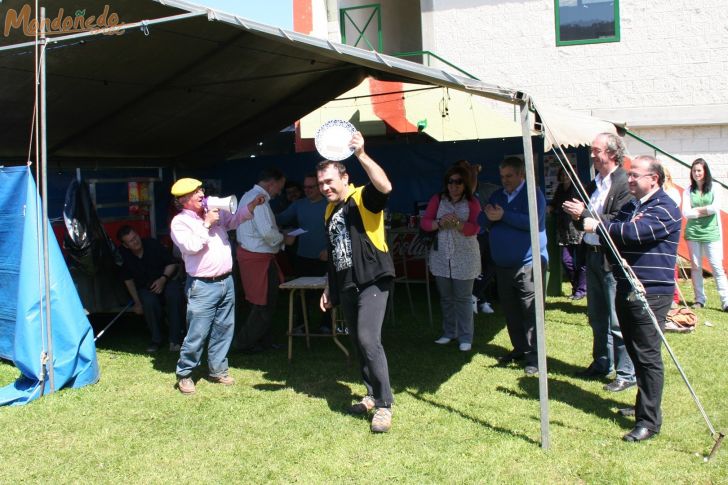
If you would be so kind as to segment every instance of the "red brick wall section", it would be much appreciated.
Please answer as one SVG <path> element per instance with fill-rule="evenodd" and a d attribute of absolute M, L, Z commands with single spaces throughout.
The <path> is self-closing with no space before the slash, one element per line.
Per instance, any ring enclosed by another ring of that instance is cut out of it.
<path fill-rule="evenodd" d="M 312 0 L 293 0 L 293 25 L 294 31 L 306 34 L 310 34 L 313 29 Z M 301 136 L 299 122 L 295 122 L 295 151 L 298 153 L 312 151 L 316 148 L 313 139 L 302 139 Z"/>
<path fill-rule="evenodd" d="M 391 92 L 399 92 L 401 93 L 378 96 L 370 98 L 373 108 L 375 114 L 386 123 L 388 129 L 398 133 L 404 133 L 417 132 L 417 127 L 411 123 L 406 118 L 406 112 L 404 102 L 404 98 L 401 92 L 403 89 L 403 83 L 399 82 L 386 82 L 376 80 L 369 78 L 369 87 L 372 95 Z"/>

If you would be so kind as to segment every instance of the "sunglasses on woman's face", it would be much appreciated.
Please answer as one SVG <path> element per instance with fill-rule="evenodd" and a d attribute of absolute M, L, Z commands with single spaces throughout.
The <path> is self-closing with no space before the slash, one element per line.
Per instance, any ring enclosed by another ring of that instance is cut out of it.
<path fill-rule="evenodd" d="M 455 179 L 451 178 L 448 180 L 448 184 L 462 185 L 463 183 L 463 179 Z"/>

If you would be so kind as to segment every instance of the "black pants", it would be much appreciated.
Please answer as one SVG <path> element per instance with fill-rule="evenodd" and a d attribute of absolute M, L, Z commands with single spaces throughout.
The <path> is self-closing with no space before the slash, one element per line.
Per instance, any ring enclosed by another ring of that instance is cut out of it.
<path fill-rule="evenodd" d="M 536 341 L 535 287 L 532 266 L 528 264 L 517 268 L 506 268 L 496 267 L 497 284 L 499 299 L 505 316 L 508 333 L 515 353 L 524 354 L 527 365 L 537 366 L 538 360 Z"/>
<path fill-rule="evenodd" d="M 271 323 L 273 315 L 276 308 L 280 282 L 276 265 L 272 260 L 267 268 L 268 278 L 267 300 L 265 305 L 259 305 L 251 304 L 251 309 L 247 319 L 243 328 L 241 328 L 237 338 L 236 347 L 240 349 L 253 349 L 257 344 L 267 349 L 272 343 Z"/>
<path fill-rule="evenodd" d="M 162 326 L 165 309 L 169 326 L 169 342 L 173 344 L 181 344 L 183 340 L 185 331 L 185 313 L 183 289 L 177 280 L 172 279 L 167 282 L 162 293 L 157 294 L 145 288 L 137 288 L 138 295 L 141 301 L 144 313 L 144 318 L 151 333 L 151 342 L 158 345 L 163 344 L 162 331 Z"/>
<path fill-rule="evenodd" d="M 389 294 L 390 281 L 373 284 L 361 290 L 354 288 L 340 292 L 340 305 L 350 330 L 350 334 L 354 342 L 359 356 L 362 375 L 367 393 L 374 398 L 376 407 L 391 407 L 393 399 L 389 378 L 387 359 L 381 341 L 381 332 Z"/>
<path fill-rule="evenodd" d="M 661 340 L 658 332 L 644 307 L 643 303 L 639 301 L 632 302 L 627 300 L 627 294 L 617 293 L 615 301 L 618 318 L 626 348 L 634 366 L 638 390 L 635 408 L 635 425 L 659 432 L 662 424 L 661 403 L 664 380 L 664 368 L 661 356 Z M 668 295 L 647 295 L 647 301 L 659 324 L 661 329 L 664 329 L 665 318 L 672 302 L 672 294 Z"/>

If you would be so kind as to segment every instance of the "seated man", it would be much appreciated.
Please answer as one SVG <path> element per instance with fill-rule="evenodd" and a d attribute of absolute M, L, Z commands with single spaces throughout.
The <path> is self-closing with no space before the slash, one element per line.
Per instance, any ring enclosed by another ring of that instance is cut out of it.
<path fill-rule="evenodd" d="M 118 230 L 117 237 L 122 244 L 120 251 L 123 258 L 122 277 L 134 303 L 133 311 L 139 315 L 143 315 L 151 333 L 151 342 L 145 351 L 150 352 L 157 352 L 162 344 L 162 305 L 166 304 L 166 311 L 169 324 L 169 351 L 179 351 L 183 336 L 183 323 L 184 313 L 182 288 L 176 280 L 171 279 L 177 271 L 178 265 L 170 253 L 156 239 L 141 239 L 131 226 L 125 225 Z"/>

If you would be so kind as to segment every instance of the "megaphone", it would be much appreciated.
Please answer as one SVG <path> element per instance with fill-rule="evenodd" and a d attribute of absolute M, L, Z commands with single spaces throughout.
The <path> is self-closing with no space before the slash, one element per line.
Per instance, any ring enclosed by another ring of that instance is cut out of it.
<path fill-rule="evenodd" d="M 222 211 L 226 211 L 231 213 L 235 213 L 238 205 L 236 195 L 232 195 L 224 198 L 221 198 L 213 196 L 209 196 L 203 199 L 203 205 L 207 210 L 211 210 L 218 209 Z"/>

